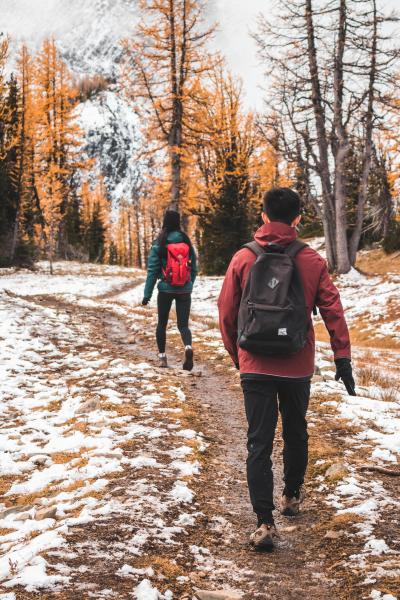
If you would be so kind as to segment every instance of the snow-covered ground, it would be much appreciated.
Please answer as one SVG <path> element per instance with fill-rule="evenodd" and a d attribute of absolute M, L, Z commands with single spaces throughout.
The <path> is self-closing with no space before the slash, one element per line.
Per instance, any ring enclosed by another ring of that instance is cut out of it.
<path fill-rule="evenodd" d="M 139 270 L 120 267 L 75 263 L 54 263 L 54 275 L 50 275 L 48 263 L 44 261 L 38 264 L 36 273 L 25 270 L 0 269 L 0 292 L 8 291 L 23 296 L 29 296 L 41 294 L 73 294 L 90 297 L 105 294 L 119 286 L 129 285 L 130 280 L 138 277 L 143 279 L 143 272 Z"/>
<path fill-rule="evenodd" d="M 196 522 L 198 508 L 191 483 L 202 468 L 196 457 L 207 447 L 202 434 L 184 425 L 185 395 L 178 383 L 168 382 L 148 362 L 117 356 L 99 340 L 94 338 L 90 320 L 83 322 L 72 312 L 35 300 L 36 295 L 48 294 L 74 306 L 111 312 L 124 317 L 133 336 L 141 330 L 141 315 L 130 316 L 130 308 L 139 304 L 143 293 L 143 273 L 137 270 L 57 262 L 53 278 L 48 273 L 44 262 L 36 273 L 5 271 L 0 272 L 0 483 L 3 499 L 0 504 L 0 583 L 6 591 L 21 585 L 28 591 L 63 588 L 75 577 L 62 561 L 68 553 L 67 539 L 76 526 L 121 515 L 135 516 L 136 527 L 129 541 L 126 561 L 118 567 L 118 575 L 131 578 L 133 598 L 149 600 L 174 597 L 167 591 L 158 593 L 154 568 L 134 569 L 128 558 L 140 556 L 146 543 L 179 544 L 177 538 Z M 361 466 L 396 470 L 400 453 L 399 386 L 372 381 L 358 388 L 358 397 L 348 397 L 333 377 L 332 358 L 328 343 L 318 344 L 318 363 L 323 377 L 314 384 L 314 393 L 324 400 L 320 403 L 355 430 L 346 448 L 343 472 L 333 486 L 320 475 L 320 491 L 338 515 L 349 514 L 356 517 L 357 539 L 362 541 L 362 550 L 349 558 L 349 568 L 363 569 L 366 585 L 374 585 L 370 598 L 396 598 L 380 590 L 380 579 L 399 577 L 398 552 L 387 540 L 378 526 L 385 512 L 399 513 L 400 501 L 385 488 L 378 473 L 371 479 Z M 368 278 L 353 272 L 337 280 L 351 325 L 360 317 L 384 335 L 374 317 L 377 312 L 386 317 L 390 306 L 391 330 L 400 335 L 398 308 L 400 280 L 397 276 Z M 210 347 L 210 360 L 225 353 L 216 329 L 216 302 L 222 279 L 199 277 L 194 294 L 194 340 Z M 107 493 L 113 478 L 127 472 L 135 472 L 127 497 Z M 375 353 L 374 362 L 398 374 L 399 354 L 393 350 L 388 357 L 382 350 Z M 213 569 L 214 563 L 203 548 L 200 553 L 204 570 Z M 355 364 L 366 365 L 363 349 L 355 349 Z M 112 330 L 113 324 L 107 316 L 103 326 Z M 12 593 L 0 597 L 15 600 Z M 59 562 L 49 565 L 50 556 Z"/>
<path fill-rule="evenodd" d="M 122 514 L 136 526 L 128 545 L 126 563 L 121 568 L 120 576 L 137 580 L 136 598 L 151 598 L 148 577 L 152 570 L 135 570 L 129 564 L 129 557 L 140 555 L 142 545 L 154 538 L 158 544 L 176 544 L 175 538 L 195 521 L 194 493 L 190 488 L 190 478 L 199 473 L 199 462 L 192 456 L 206 448 L 201 434 L 183 426 L 180 419 L 187 398 L 178 384 L 166 385 L 160 393 L 160 377 L 146 361 L 135 362 L 114 355 L 94 338 L 89 323 L 82 323 L 69 313 L 3 292 L 0 307 L 0 481 L 2 496 L 0 507 L 0 585 L 7 589 L 23 586 L 28 591 L 58 588 L 69 583 L 72 575 L 62 562 L 71 528 L 98 520 L 106 520 Z M 0 277 L 2 287 L 26 297 L 37 293 L 99 295 L 120 283 L 119 278 L 109 281 L 107 277 L 55 276 L 52 284 L 46 275 L 18 274 Z M 108 489 L 111 479 L 126 471 L 134 474 L 126 497 L 110 496 Z M 57 557 L 60 562 L 48 572 L 48 556 Z M 154 478 L 140 474 L 149 467 L 155 472 Z M 154 597 L 170 599 L 172 594 L 159 595 L 154 588 Z"/>
<path fill-rule="evenodd" d="M 353 269 L 349 274 L 340 276 L 335 282 L 340 291 L 342 301 L 350 328 L 362 318 L 363 323 L 361 331 L 370 332 L 374 337 L 400 340 L 400 275 L 390 274 L 383 276 L 368 277 Z M 214 320 L 218 319 L 217 301 L 223 279 L 222 277 L 209 277 L 199 276 L 195 284 L 195 290 L 192 301 L 193 310 L 196 314 Z M 143 296 L 144 284 L 118 296 L 118 300 L 127 304 L 138 304 Z M 155 293 L 151 302 L 155 305 Z"/>

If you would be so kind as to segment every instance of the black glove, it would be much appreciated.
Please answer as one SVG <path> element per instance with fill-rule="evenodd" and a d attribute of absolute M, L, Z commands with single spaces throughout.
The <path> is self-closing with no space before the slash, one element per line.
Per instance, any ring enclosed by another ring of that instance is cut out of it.
<path fill-rule="evenodd" d="M 151 298 L 144 297 L 141 304 L 144 306 L 145 306 L 149 303 L 150 299 Z"/>
<path fill-rule="evenodd" d="M 349 395 L 356 396 L 355 387 L 355 383 L 352 372 L 352 368 L 350 359 L 346 358 L 340 358 L 336 359 L 335 358 L 336 370 L 335 380 L 338 381 L 341 379 L 344 384 Z"/>

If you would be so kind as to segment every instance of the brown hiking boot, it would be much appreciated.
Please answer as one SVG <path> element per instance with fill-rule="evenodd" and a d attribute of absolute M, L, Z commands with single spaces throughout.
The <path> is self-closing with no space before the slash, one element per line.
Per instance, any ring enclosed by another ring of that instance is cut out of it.
<path fill-rule="evenodd" d="M 191 371 L 193 368 L 193 350 L 190 346 L 186 346 L 185 349 L 185 359 L 183 365 L 183 370 Z"/>
<path fill-rule="evenodd" d="M 250 535 L 250 542 L 256 550 L 263 551 L 271 551 L 274 547 L 274 539 L 277 535 L 277 531 L 275 525 L 271 524 L 262 524 Z"/>
<path fill-rule="evenodd" d="M 305 495 L 304 487 L 300 485 L 298 492 L 293 495 L 289 495 L 283 494 L 281 504 L 281 514 L 284 516 L 294 516 L 298 515 L 300 510 L 300 506 L 304 499 Z"/>
<path fill-rule="evenodd" d="M 162 368 L 166 368 L 168 367 L 167 358 L 165 354 L 163 355 L 159 355 L 159 367 Z"/>

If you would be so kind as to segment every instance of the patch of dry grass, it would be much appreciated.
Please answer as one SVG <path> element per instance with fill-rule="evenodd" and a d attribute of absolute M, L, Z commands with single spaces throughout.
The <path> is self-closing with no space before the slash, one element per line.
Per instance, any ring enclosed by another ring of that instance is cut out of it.
<path fill-rule="evenodd" d="M 0 528 L 0 537 L 2 537 L 14 532 L 18 530 L 14 528 Z"/>
<path fill-rule="evenodd" d="M 400 252 L 395 252 L 388 255 L 381 249 L 376 249 L 365 252 L 358 253 L 356 267 L 366 274 L 373 275 L 385 275 L 388 273 L 400 273 Z"/>
<path fill-rule="evenodd" d="M 361 522 L 364 520 L 362 516 L 349 510 L 350 511 L 339 514 L 334 515 L 331 520 L 332 528 L 339 528 L 344 526 L 353 524 Z"/>
<path fill-rule="evenodd" d="M 68 435 L 69 434 L 71 430 L 76 430 L 81 432 L 82 433 L 86 434 L 90 433 L 90 427 L 87 421 L 81 421 L 75 418 L 73 418 L 66 421 L 65 425 L 70 426 L 64 431 L 64 435 Z"/>
<path fill-rule="evenodd" d="M 78 458 L 80 458 L 81 454 L 81 452 L 59 452 L 51 454 L 51 458 L 54 463 L 59 464 L 63 464 L 71 462 L 71 460 Z M 87 449 L 82 449 L 82 453 Z"/>
<path fill-rule="evenodd" d="M 12 505 L 20 506 L 31 505 L 35 504 L 37 500 L 44 497 L 48 498 L 54 496 L 58 491 L 56 485 L 50 485 L 36 492 L 26 494 L 10 495 L 9 497 Z"/>
<path fill-rule="evenodd" d="M 13 484 L 20 480 L 21 479 L 14 475 L 7 475 L 0 477 L 0 496 L 2 496 L 6 494 L 9 490 Z"/>
<path fill-rule="evenodd" d="M 31 409 L 33 411 L 37 412 L 46 410 L 52 412 L 57 412 L 61 407 L 62 401 L 60 400 L 54 400 L 43 406 L 36 406 Z"/>
<path fill-rule="evenodd" d="M 386 402 L 396 402 L 400 391 L 400 383 L 396 380 L 382 373 L 375 367 L 367 366 L 356 369 L 356 374 L 357 378 L 357 382 L 359 385 L 368 387 L 374 385 L 380 388 L 380 399 Z"/>
<path fill-rule="evenodd" d="M 400 348 L 400 339 L 386 335 L 384 337 L 376 336 L 367 315 L 365 317 L 361 316 L 356 321 L 352 321 L 349 326 L 350 330 L 351 344 L 363 347 L 376 347 L 377 349 L 388 350 L 396 349 Z M 316 339 L 321 342 L 329 342 L 329 335 L 323 323 L 319 322 L 314 325 Z M 400 317 L 400 312 L 385 310 L 385 317 L 380 320 L 379 324 L 387 323 L 396 320 Z"/>
<path fill-rule="evenodd" d="M 140 559 L 138 562 L 139 569 L 140 568 L 152 567 L 156 572 L 160 573 L 168 579 L 174 579 L 178 576 L 183 574 L 182 569 L 176 564 L 172 560 L 155 555 L 150 555 Z"/>
<path fill-rule="evenodd" d="M 365 366 L 357 369 L 356 375 L 358 384 L 364 386 L 370 386 L 375 385 L 385 389 L 394 387 L 395 383 L 391 378 L 384 374 L 382 374 L 378 368 L 371 366 Z"/>
<path fill-rule="evenodd" d="M 113 412 L 117 412 L 119 416 L 125 416 L 138 417 L 140 414 L 140 409 L 131 402 L 125 402 L 121 404 L 117 404 L 107 403 L 102 404 L 102 410 L 107 411 Z"/>

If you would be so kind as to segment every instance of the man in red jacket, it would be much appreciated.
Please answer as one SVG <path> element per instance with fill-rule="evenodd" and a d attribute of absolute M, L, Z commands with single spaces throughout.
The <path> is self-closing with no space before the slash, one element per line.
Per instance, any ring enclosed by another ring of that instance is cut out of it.
<path fill-rule="evenodd" d="M 273 501 L 273 479 L 271 457 L 279 407 L 281 415 L 284 445 L 283 455 L 284 467 L 284 484 L 281 511 L 286 517 L 298 514 L 303 495 L 302 490 L 308 459 L 308 438 L 306 416 L 310 394 L 310 383 L 314 372 L 315 340 L 312 319 L 313 306 L 317 306 L 329 332 L 336 365 L 336 380 L 341 379 L 348 387 L 355 389 L 352 373 L 349 335 L 339 294 L 328 273 L 326 262 L 316 251 L 307 246 L 297 253 L 294 260 L 303 285 L 309 329 L 305 345 L 298 353 L 284 356 L 274 356 L 251 353 L 238 346 L 238 315 L 241 298 L 248 275 L 256 259 L 255 255 L 249 248 L 243 248 L 234 255 L 227 271 L 218 302 L 220 328 L 224 344 L 235 365 L 239 368 L 248 424 L 248 440 L 247 477 L 251 502 L 259 523 L 250 540 L 257 549 L 271 549 L 276 532 L 272 511 L 275 507 Z M 297 193 L 287 188 L 277 188 L 267 192 L 264 197 L 262 218 L 264 224 L 255 232 L 254 240 L 265 249 L 271 244 L 286 247 L 297 238 L 296 227 L 300 221 L 301 202 Z"/>

